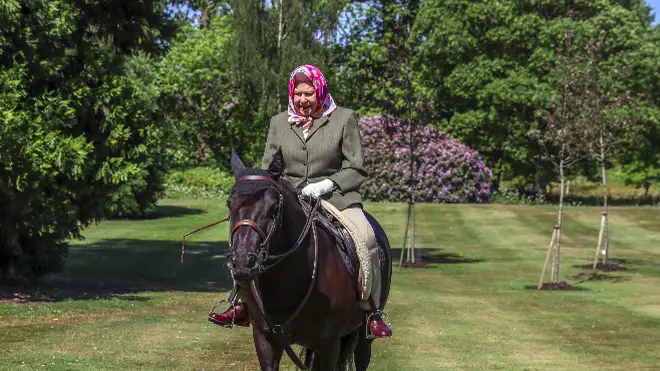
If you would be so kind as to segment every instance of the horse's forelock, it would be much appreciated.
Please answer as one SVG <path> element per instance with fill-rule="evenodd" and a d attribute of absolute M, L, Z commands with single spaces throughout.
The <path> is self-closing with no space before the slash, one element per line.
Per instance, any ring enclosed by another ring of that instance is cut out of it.
<path fill-rule="evenodd" d="M 240 180 L 235 183 L 232 192 L 242 196 L 250 196 L 256 194 L 256 193 L 266 189 L 277 189 L 275 185 L 268 181 L 262 180 Z M 237 176 L 238 179 L 243 176 L 252 175 L 264 176 L 276 180 L 284 191 L 295 192 L 295 188 L 289 179 L 284 176 L 280 176 L 275 179 L 268 170 L 253 168 L 246 169 Z"/>

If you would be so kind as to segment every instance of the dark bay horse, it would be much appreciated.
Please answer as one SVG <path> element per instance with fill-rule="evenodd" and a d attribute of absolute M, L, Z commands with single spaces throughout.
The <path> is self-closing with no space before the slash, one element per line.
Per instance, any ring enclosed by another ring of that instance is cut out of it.
<path fill-rule="evenodd" d="M 283 174 L 283 160 L 281 152 L 277 152 L 268 170 L 247 168 L 233 151 L 231 163 L 236 180 L 233 191 L 227 202 L 230 213 L 230 237 L 227 264 L 238 287 L 238 294 L 247 308 L 252 325 L 254 343 L 262 370 L 278 370 L 284 350 L 299 368 L 320 371 L 339 371 L 354 368 L 358 371 L 367 370 L 371 357 L 371 339 L 367 337 L 366 312 L 359 304 L 355 279 L 351 277 L 330 233 L 317 225 L 314 214 L 320 203 L 311 199 L 312 211 L 303 209 L 303 200 L 290 181 Z M 375 230 L 381 250 L 382 284 L 381 311 L 387 300 L 391 275 L 391 259 L 386 237 L 373 218 L 367 215 Z M 298 344 L 307 350 L 304 363 L 297 356 L 289 344 Z"/>

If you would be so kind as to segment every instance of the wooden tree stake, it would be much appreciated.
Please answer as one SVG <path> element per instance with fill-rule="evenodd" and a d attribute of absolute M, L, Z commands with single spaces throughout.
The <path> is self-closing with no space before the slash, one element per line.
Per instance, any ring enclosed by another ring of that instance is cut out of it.
<path fill-rule="evenodd" d="M 602 245 L 605 229 L 605 227 L 606 213 L 602 213 L 600 231 L 596 250 L 593 263 L 593 269 L 596 269 L 597 267 L 598 260 Z"/>
<path fill-rule="evenodd" d="M 546 256 L 545 262 L 543 268 L 539 282 L 537 288 L 538 291 L 542 288 L 545 275 L 546 275 L 548 265 L 549 265 L 552 254 L 553 247 L 554 247 L 557 234 L 558 229 L 559 231 L 559 227 L 557 224 L 553 229 L 553 231 L 551 239 Z"/>

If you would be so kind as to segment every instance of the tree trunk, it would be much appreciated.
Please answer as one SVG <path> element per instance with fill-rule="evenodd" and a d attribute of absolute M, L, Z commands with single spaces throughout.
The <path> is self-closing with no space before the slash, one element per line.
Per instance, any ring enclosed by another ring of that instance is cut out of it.
<path fill-rule="evenodd" d="M 534 176 L 534 185 L 533 189 L 534 193 L 539 194 L 543 194 L 544 196 L 547 192 L 547 189 L 549 182 L 547 178 L 537 170 L 537 171 Z"/>
<path fill-rule="evenodd" d="M 277 50 L 277 55 L 280 56 L 281 54 L 281 45 L 283 37 L 283 26 L 284 28 L 283 19 L 283 0 L 280 0 L 279 5 L 279 16 L 278 29 Z"/>
<path fill-rule="evenodd" d="M 283 22 L 283 10 L 284 6 L 283 1 L 285 0 L 279 0 L 279 18 L 278 25 L 277 48 L 277 52 L 278 64 L 281 70 L 282 63 L 281 52 L 281 46 L 283 38 L 284 23 Z M 282 104 L 278 99 L 278 112 L 282 112 Z"/>
<path fill-rule="evenodd" d="M 609 238 L 608 231 L 609 233 L 608 222 L 608 201 L 607 186 L 606 169 L 605 165 L 606 161 L 605 154 L 601 148 L 601 156 L 602 160 L 601 162 L 602 182 L 604 195 L 603 214 L 603 223 L 602 227 L 604 228 L 603 233 L 604 239 L 604 243 L 603 264 L 607 264 L 609 255 Z"/>
<path fill-rule="evenodd" d="M 555 253 L 555 259 L 553 273 L 553 282 L 558 283 L 559 281 L 560 257 L 560 242 L 562 221 L 563 207 L 564 194 L 565 190 L 564 165 L 563 153 L 566 145 L 562 145 L 562 155 L 559 164 L 560 188 L 560 193 L 558 214 L 557 225 L 556 248 Z"/>

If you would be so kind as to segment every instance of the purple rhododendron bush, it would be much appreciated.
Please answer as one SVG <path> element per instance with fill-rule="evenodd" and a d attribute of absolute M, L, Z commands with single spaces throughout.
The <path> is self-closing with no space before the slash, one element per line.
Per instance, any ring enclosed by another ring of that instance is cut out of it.
<path fill-rule="evenodd" d="M 479 153 L 444 132 L 429 126 L 418 125 L 414 130 L 415 155 L 416 159 L 414 174 L 415 189 L 414 196 L 416 202 L 451 203 L 486 203 L 490 200 L 492 172 L 484 164 Z M 365 165 L 370 175 L 370 179 L 366 181 L 361 189 L 364 198 L 373 201 L 405 202 L 409 199 L 410 181 L 410 127 L 400 121 L 379 116 L 361 117 L 359 124 L 364 147 Z"/>

